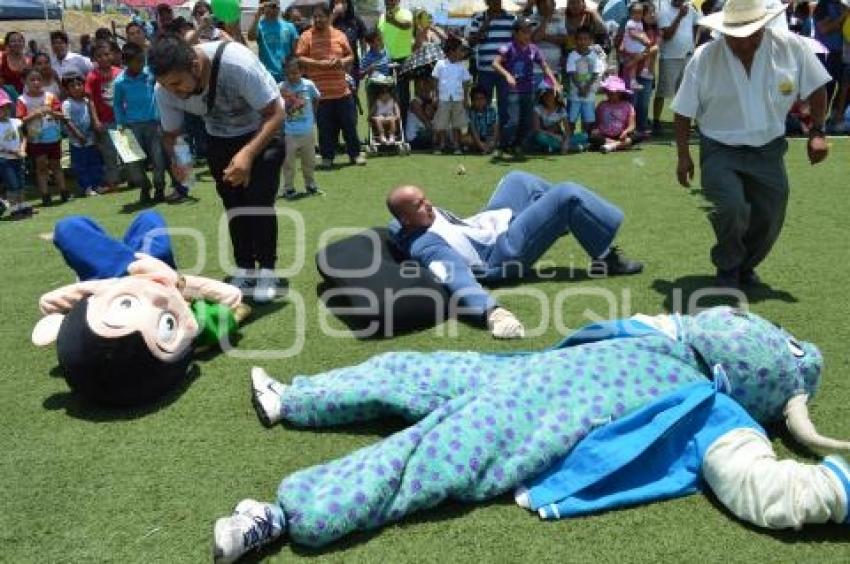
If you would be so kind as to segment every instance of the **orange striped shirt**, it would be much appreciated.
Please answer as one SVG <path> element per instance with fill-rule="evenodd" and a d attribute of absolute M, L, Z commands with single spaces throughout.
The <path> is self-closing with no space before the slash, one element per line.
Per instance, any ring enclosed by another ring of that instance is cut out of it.
<path fill-rule="evenodd" d="M 352 52 L 346 37 L 342 32 L 329 26 L 324 31 L 318 32 L 312 27 L 302 33 L 296 48 L 296 57 L 306 57 L 316 60 L 328 60 L 332 58 L 340 59 L 350 56 Z M 342 98 L 351 93 L 345 78 L 345 70 L 341 68 L 319 68 L 307 65 L 305 74 L 315 83 L 320 93 L 320 100 L 329 100 Z"/>

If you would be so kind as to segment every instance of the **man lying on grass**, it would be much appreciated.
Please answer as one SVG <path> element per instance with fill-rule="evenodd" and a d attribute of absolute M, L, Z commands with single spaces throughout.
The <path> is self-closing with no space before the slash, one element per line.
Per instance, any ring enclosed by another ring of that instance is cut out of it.
<path fill-rule="evenodd" d="M 493 336 L 499 338 L 519 338 L 525 336 L 522 323 L 483 289 L 479 281 L 498 281 L 523 276 L 538 259 L 563 235 L 572 233 L 592 259 L 591 271 L 598 276 L 640 273 L 643 267 L 641 263 L 627 259 L 612 244 L 623 219 L 623 212 L 585 187 L 571 182 L 553 184 L 525 172 L 510 172 L 499 182 L 491 199 L 480 213 L 465 219 L 432 204 L 420 187 L 409 185 L 397 187 L 388 196 L 387 205 L 395 220 L 391 226 L 395 241 L 406 254 L 426 267 L 446 286 L 448 293 L 458 299 L 464 314 L 484 317 Z"/>

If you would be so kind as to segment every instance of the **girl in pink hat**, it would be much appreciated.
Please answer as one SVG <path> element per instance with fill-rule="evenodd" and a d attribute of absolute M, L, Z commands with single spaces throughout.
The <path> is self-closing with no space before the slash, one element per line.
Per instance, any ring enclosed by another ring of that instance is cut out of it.
<path fill-rule="evenodd" d="M 597 105 L 596 112 L 596 127 L 591 131 L 590 140 L 591 146 L 598 149 L 604 153 L 628 149 L 632 146 L 635 129 L 636 116 L 634 108 L 628 98 L 631 92 L 620 77 L 611 75 L 607 77 L 600 85 L 600 89 L 605 93 L 606 99 Z"/>

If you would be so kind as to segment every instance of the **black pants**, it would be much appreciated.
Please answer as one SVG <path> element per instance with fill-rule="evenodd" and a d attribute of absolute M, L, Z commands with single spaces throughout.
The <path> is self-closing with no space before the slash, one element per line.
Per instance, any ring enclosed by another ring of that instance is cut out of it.
<path fill-rule="evenodd" d="M 403 78 L 397 75 L 397 83 L 396 85 L 397 99 L 401 115 L 403 126 L 406 126 L 411 97 L 410 82 L 407 78 Z M 400 58 L 392 61 L 400 66 L 405 62 L 407 58 Z"/>
<path fill-rule="evenodd" d="M 360 143 L 357 131 L 357 111 L 353 95 L 348 95 L 342 98 L 318 101 L 316 116 L 319 135 L 319 145 L 322 161 L 334 161 L 339 133 L 341 129 L 345 142 L 346 151 L 350 159 L 356 159 L 360 152 Z"/>
<path fill-rule="evenodd" d="M 235 154 L 250 142 L 257 132 L 231 138 L 209 136 L 208 165 L 216 184 L 216 189 L 227 211 L 232 212 L 248 207 L 264 209 L 267 213 L 255 215 L 240 215 L 230 218 L 229 227 L 235 262 L 238 268 L 254 269 L 257 264 L 260 268 L 273 269 L 276 261 L 277 235 L 277 219 L 274 213 L 274 203 L 279 184 L 281 167 L 285 154 L 283 137 L 275 137 L 255 159 L 251 168 L 250 181 L 247 186 L 234 187 L 223 180 L 224 171 Z"/>
<path fill-rule="evenodd" d="M 824 65 L 830 75 L 832 80 L 826 85 L 828 110 L 833 102 L 833 98 L 836 90 L 839 86 L 843 76 L 843 71 L 844 65 L 842 61 L 842 52 L 840 51 L 831 51 L 827 54 L 818 54 L 817 56 Z"/>

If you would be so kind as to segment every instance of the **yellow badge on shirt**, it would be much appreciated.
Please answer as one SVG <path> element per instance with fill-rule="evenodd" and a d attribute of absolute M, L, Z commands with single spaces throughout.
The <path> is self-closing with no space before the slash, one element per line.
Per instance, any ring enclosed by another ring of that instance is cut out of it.
<path fill-rule="evenodd" d="M 786 79 L 779 82 L 778 88 L 780 93 L 786 96 L 791 95 L 794 91 L 794 83 L 791 81 Z"/>

